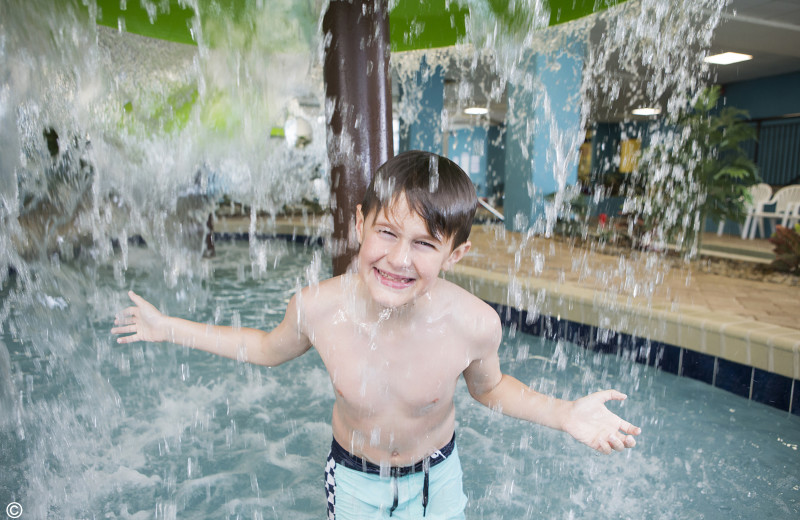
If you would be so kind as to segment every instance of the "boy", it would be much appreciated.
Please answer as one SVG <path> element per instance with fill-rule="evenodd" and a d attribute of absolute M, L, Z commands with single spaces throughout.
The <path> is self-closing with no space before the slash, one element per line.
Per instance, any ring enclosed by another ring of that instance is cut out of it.
<path fill-rule="evenodd" d="M 477 202 L 474 187 L 466 174 L 454 162 L 434 154 L 414 151 L 395 156 L 378 169 L 356 216 L 356 232 L 360 248 L 350 272 L 299 291 L 289 302 L 283 321 L 269 333 L 254 329 L 211 326 L 168 317 L 137 295 L 129 293 L 136 306 L 127 308 L 117 320 L 114 334 L 132 334 L 118 339 L 119 344 L 137 341 L 168 341 L 270 367 L 294 359 L 313 347 L 317 349 L 329 373 L 336 396 L 332 416 L 333 442 L 326 469 L 326 488 L 330 518 L 464 518 L 466 498 L 462 490 L 462 474 L 454 439 L 455 410 L 453 398 L 458 378 L 463 375 L 473 399 L 506 414 L 570 433 L 576 439 L 605 454 L 633 447 L 640 429 L 620 419 L 604 406 L 605 401 L 626 399 L 624 395 L 611 389 L 569 402 L 541 395 L 500 371 L 498 350 L 502 335 L 498 314 L 484 302 L 438 275 L 458 262 L 471 247 L 468 239 Z"/>

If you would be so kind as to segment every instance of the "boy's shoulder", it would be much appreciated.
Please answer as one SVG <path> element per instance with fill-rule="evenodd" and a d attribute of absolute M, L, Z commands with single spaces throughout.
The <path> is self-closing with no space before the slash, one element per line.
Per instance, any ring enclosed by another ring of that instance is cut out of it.
<path fill-rule="evenodd" d="M 302 299 L 308 304 L 320 305 L 324 306 L 331 305 L 339 305 L 343 299 L 343 295 L 346 293 L 349 283 L 349 275 L 345 274 L 323 280 L 317 283 L 304 287 L 300 292 Z"/>
<path fill-rule="evenodd" d="M 471 329 L 475 325 L 479 325 L 482 329 L 499 327 L 500 320 L 496 310 L 490 305 L 462 287 L 446 279 L 438 279 L 436 286 L 436 293 L 437 307 L 451 315 L 452 319 L 464 324 L 467 329 Z"/>
<path fill-rule="evenodd" d="M 469 349 L 471 359 L 481 358 L 497 349 L 502 337 L 502 330 L 500 318 L 496 310 L 491 306 L 467 290 L 445 279 L 440 279 L 437 283 L 437 293 L 434 297 L 433 305 L 434 311 L 445 324 L 444 328 L 451 340 Z M 432 316 L 431 321 L 437 321 L 437 316 Z"/>
<path fill-rule="evenodd" d="M 491 307 L 468 290 L 460 286 L 455 283 L 444 278 L 439 278 L 435 286 L 435 291 L 443 297 L 448 298 L 452 298 L 455 305 L 462 305 L 466 307 L 474 307 L 476 311 L 483 308 L 487 308 L 491 309 Z"/>

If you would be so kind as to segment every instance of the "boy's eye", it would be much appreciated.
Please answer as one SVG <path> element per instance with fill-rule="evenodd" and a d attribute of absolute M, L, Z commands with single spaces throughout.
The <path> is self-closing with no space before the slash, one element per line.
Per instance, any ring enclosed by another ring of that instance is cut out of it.
<path fill-rule="evenodd" d="M 424 241 L 418 241 L 417 243 L 422 246 L 428 248 L 434 248 L 435 250 L 435 245 L 432 243 Z"/>

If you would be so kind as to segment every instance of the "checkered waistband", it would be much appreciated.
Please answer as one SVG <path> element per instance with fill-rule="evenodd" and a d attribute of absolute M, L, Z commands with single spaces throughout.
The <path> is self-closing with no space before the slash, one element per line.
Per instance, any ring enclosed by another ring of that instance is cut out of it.
<path fill-rule="evenodd" d="M 381 470 L 381 466 L 354 455 L 346 450 L 334 439 L 332 442 L 330 455 L 336 463 L 351 469 L 371 474 L 401 477 L 407 475 L 421 472 L 444 461 L 452 453 L 455 446 L 455 433 L 450 441 L 443 447 L 422 460 L 412 465 L 395 467 L 385 467 Z"/>

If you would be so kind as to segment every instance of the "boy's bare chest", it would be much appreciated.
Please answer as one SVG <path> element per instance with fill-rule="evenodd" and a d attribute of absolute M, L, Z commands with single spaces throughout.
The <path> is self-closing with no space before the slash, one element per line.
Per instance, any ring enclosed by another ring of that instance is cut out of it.
<path fill-rule="evenodd" d="M 428 325 L 404 329 L 381 327 L 360 326 L 348 320 L 331 320 L 315 330 L 314 343 L 326 366 L 339 399 L 363 413 L 376 413 L 389 409 L 401 414 L 415 415 L 427 413 L 441 404 L 448 404 L 452 399 L 457 378 L 469 363 L 463 346 L 457 344 L 445 328 Z"/>

